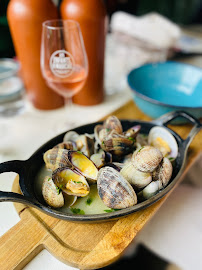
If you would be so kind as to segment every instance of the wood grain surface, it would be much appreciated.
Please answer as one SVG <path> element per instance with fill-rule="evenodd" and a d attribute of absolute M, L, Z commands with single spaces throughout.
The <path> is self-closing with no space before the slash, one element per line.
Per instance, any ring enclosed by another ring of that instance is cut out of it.
<path fill-rule="evenodd" d="M 117 260 L 142 228 L 156 212 L 162 204 L 169 196 L 168 193 L 164 198 L 147 208 L 116 221 L 106 222 L 95 224 L 80 224 L 56 219 L 45 214 L 35 209 L 26 206 L 22 204 L 15 203 L 15 207 L 21 219 L 22 220 L 0 238 L 0 270 L 21 269 L 35 256 L 43 249 L 47 249 L 50 253 L 60 260 L 65 263 L 81 269 L 95 269 L 103 267 Z M 130 119 L 151 120 L 146 116 L 131 101 L 124 106 L 113 113 L 113 114 L 122 119 Z M 180 180 L 182 180 L 184 176 L 202 149 L 201 143 L 202 141 L 202 131 L 197 134 L 192 142 L 189 149 L 187 165 Z M 172 129 L 185 138 L 191 128 L 191 125 L 182 125 L 180 126 L 172 126 Z M 13 185 L 12 192 L 20 192 L 17 176 Z"/>

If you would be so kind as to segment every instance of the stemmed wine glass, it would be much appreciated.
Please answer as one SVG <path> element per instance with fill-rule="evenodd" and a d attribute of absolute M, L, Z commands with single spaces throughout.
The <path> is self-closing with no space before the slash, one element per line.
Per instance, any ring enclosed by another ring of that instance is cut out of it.
<path fill-rule="evenodd" d="M 88 62 L 84 44 L 82 35 L 79 24 L 78 22 L 71 20 L 51 20 L 45 21 L 42 25 L 41 55 L 41 68 L 42 74 L 46 81 L 49 87 L 55 91 L 60 95 L 64 97 L 65 103 L 65 107 L 68 109 L 72 102 L 72 98 L 75 94 L 81 90 L 86 80 L 88 73 Z M 72 121 L 68 121 L 67 123 L 71 127 Z"/>

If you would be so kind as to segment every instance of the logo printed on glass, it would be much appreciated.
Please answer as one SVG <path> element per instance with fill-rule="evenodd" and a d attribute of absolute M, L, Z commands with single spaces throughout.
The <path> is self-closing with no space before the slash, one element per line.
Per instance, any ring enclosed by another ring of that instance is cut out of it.
<path fill-rule="evenodd" d="M 64 78 L 68 76 L 72 73 L 74 60 L 71 54 L 64 50 L 57 50 L 59 51 L 55 51 L 51 56 L 49 65 L 51 70 L 54 75 L 60 77 Z"/>

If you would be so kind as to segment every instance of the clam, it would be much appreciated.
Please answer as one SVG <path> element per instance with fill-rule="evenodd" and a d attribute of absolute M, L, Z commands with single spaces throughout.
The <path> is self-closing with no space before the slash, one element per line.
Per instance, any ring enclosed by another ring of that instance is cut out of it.
<path fill-rule="evenodd" d="M 151 198 L 153 196 L 158 192 L 160 188 L 160 184 L 159 181 L 153 181 L 148 185 L 141 191 L 136 195 L 138 195 L 138 199 L 142 200 Z"/>
<path fill-rule="evenodd" d="M 48 205 L 54 208 L 59 208 L 63 206 L 64 206 L 64 199 L 63 195 L 54 183 L 52 179 L 48 176 L 46 176 L 43 182 L 42 187 L 42 194 L 45 201 Z"/>
<path fill-rule="evenodd" d="M 141 147 L 148 145 L 148 136 L 146 134 L 142 134 L 138 133 L 136 137 L 136 145 L 137 145 Z"/>
<path fill-rule="evenodd" d="M 87 134 L 83 134 L 85 135 L 80 135 L 77 139 L 76 141 L 77 149 L 78 150 L 85 154 L 86 156 L 90 157 L 94 152 L 94 139 L 90 136 Z"/>
<path fill-rule="evenodd" d="M 123 177 L 132 185 L 137 188 L 142 188 L 146 186 L 152 181 L 152 177 L 151 173 L 147 173 L 139 171 L 135 168 L 132 162 L 127 162 L 121 170 L 120 172 Z"/>
<path fill-rule="evenodd" d="M 83 176 L 77 171 L 73 169 L 67 168 L 58 168 L 58 169 L 54 171 L 52 177 L 54 182 L 58 188 L 64 192 L 69 195 L 73 195 L 81 197 L 87 196 L 89 193 L 90 189 L 88 184 L 84 176 Z"/>
<path fill-rule="evenodd" d="M 131 152 L 134 148 L 134 140 L 129 139 L 122 136 L 118 136 L 109 139 L 102 142 L 101 147 L 104 150 L 118 156 L 122 156 L 127 154 Z"/>
<path fill-rule="evenodd" d="M 72 142 L 76 142 L 76 141 L 79 137 L 80 136 L 77 132 L 73 131 L 68 131 L 65 135 L 63 139 L 63 142 L 67 142 L 71 141 Z"/>
<path fill-rule="evenodd" d="M 55 170 L 60 167 L 64 167 L 71 166 L 71 165 L 68 158 L 68 153 L 69 151 L 65 149 L 55 148 L 54 148 L 45 152 L 44 156 L 43 156 L 46 166 L 47 169 Z"/>
<path fill-rule="evenodd" d="M 101 144 L 103 141 L 108 139 L 112 137 L 111 135 L 115 132 L 115 133 L 120 134 L 123 132 L 121 123 L 119 119 L 117 117 L 113 116 L 109 116 L 104 122 L 103 125 L 96 125 L 94 129 L 94 133 L 96 141 L 97 142 L 101 145 Z"/>
<path fill-rule="evenodd" d="M 178 146 L 176 140 L 172 134 L 165 128 L 161 127 L 153 127 L 150 131 L 148 137 L 148 143 L 153 146 L 159 149 L 162 153 L 164 157 L 167 156 L 174 158 L 176 158 L 178 154 Z"/>
<path fill-rule="evenodd" d="M 94 140 L 91 135 L 87 134 L 80 135 L 77 133 L 73 131 L 70 131 L 66 133 L 64 137 L 63 142 L 73 142 L 71 143 L 77 146 L 73 148 L 75 149 L 70 149 L 73 150 L 78 150 L 82 152 L 89 157 L 94 153 Z"/>
<path fill-rule="evenodd" d="M 92 155 L 91 155 L 90 159 L 91 159 L 98 169 L 99 169 L 105 165 L 106 163 L 111 162 L 112 162 L 112 155 L 110 153 L 106 152 L 101 149 L 100 148 L 99 152 Z"/>
<path fill-rule="evenodd" d="M 172 171 L 173 171 L 172 165 L 169 159 L 165 157 L 164 157 L 162 161 L 153 173 L 152 176 L 153 176 L 153 180 L 157 181 L 161 181 L 159 182 L 163 184 L 162 185 L 164 188 L 168 183 L 172 175 Z"/>
<path fill-rule="evenodd" d="M 157 167 L 161 161 L 163 157 L 163 156 L 159 149 L 156 148 L 151 146 L 147 146 L 143 147 L 134 153 L 132 157 L 132 162 L 135 168 L 140 171 L 143 172 L 153 172 Z"/>
<path fill-rule="evenodd" d="M 119 119 L 115 116 L 110 116 L 104 121 L 103 126 L 103 128 L 109 130 L 113 130 L 120 134 L 123 132 L 122 125 Z"/>
<path fill-rule="evenodd" d="M 66 142 L 60 143 L 53 147 L 56 148 L 70 150 L 77 150 L 76 145 L 74 142 L 68 141 Z"/>
<path fill-rule="evenodd" d="M 74 168 L 78 171 L 92 183 L 97 181 L 98 170 L 94 163 L 86 156 L 80 152 L 78 151 L 69 151 L 68 154 L 68 158 Z"/>
<path fill-rule="evenodd" d="M 127 138 L 131 138 L 135 139 L 137 135 L 141 128 L 141 126 L 139 125 L 137 125 L 129 129 L 125 132 L 124 131 L 124 136 Z"/>
<path fill-rule="evenodd" d="M 132 187 L 124 177 L 117 171 L 113 168 L 107 166 L 99 170 L 97 183 L 98 193 L 101 199 L 106 206 L 113 209 L 121 209 L 133 206 L 137 203 L 137 197 L 135 192 Z"/>

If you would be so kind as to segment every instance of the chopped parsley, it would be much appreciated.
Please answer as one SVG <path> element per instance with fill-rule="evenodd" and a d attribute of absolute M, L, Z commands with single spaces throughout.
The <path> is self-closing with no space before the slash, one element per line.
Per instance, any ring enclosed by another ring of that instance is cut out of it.
<path fill-rule="evenodd" d="M 82 210 L 78 208 L 70 208 L 73 213 L 76 214 L 85 215 L 85 212 Z"/>
<path fill-rule="evenodd" d="M 92 198 L 88 198 L 86 201 L 86 204 L 89 205 L 92 203 L 93 199 Z"/>
<path fill-rule="evenodd" d="M 175 160 L 175 158 L 171 157 L 168 158 L 171 162 Z"/>
<path fill-rule="evenodd" d="M 78 153 L 83 154 L 81 151 L 77 151 Z"/>
<path fill-rule="evenodd" d="M 134 142 L 135 142 L 135 139 L 132 137 L 128 137 L 128 139 Z"/>
<path fill-rule="evenodd" d="M 73 180 L 74 183 L 83 183 L 81 181 L 77 181 Z"/>
<path fill-rule="evenodd" d="M 116 211 L 119 211 L 121 209 L 106 209 L 108 210 L 103 210 L 108 213 Z"/>
<path fill-rule="evenodd" d="M 56 186 L 56 190 L 58 194 L 59 195 L 61 191 L 61 188 Z"/>
<path fill-rule="evenodd" d="M 48 180 L 49 181 L 52 179 L 49 177 Z"/>
<path fill-rule="evenodd" d="M 144 147 L 144 146 L 140 148 L 137 153 L 139 153 Z"/>

